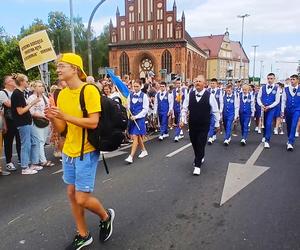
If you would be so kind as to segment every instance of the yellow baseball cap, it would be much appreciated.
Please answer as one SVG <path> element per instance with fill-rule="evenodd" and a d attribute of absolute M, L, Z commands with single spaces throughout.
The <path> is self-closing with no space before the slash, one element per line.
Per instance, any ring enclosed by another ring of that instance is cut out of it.
<path fill-rule="evenodd" d="M 57 62 L 64 62 L 70 64 L 71 64 L 80 68 L 81 72 L 80 78 L 81 80 L 85 80 L 87 77 L 86 73 L 84 71 L 83 66 L 83 62 L 81 57 L 80 56 L 73 53 L 62 53 L 64 54 L 60 54 L 57 59 Z"/>

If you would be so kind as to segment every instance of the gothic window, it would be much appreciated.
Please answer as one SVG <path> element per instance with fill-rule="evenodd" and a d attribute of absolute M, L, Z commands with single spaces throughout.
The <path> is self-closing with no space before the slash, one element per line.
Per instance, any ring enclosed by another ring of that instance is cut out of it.
<path fill-rule="evenodd" d="M 128 55 L 124 52 L 123 52 L 120 57 L 120 71 L 121 77 L 122 77 L 127 74 L 129 74 L 129 59 Z"/>
<path fill-rule="evenodd" d="M 165 50 L 162 55 L 162 69 L 166 69 L 168 74 L 170 74 L 172 71 L 172 57 L 171 53 L 167 50 Z"/>

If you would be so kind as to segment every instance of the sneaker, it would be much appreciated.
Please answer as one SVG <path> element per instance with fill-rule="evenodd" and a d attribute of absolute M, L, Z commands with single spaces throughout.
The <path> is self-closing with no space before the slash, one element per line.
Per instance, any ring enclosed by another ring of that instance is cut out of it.
<path fill-rule="evenodd" d="M 264 136 L 262 139 L 262 143 L 265 143 L 266 140 Z"/>
<path fill-rule="evenodd" d="M 161 137 L 160 135 L 158 139 L 161 141 L 163 141 L 164 138 L 161 134 Z"/>
<path fill-rule="evenodd" d="M 257 133 L 260 134 L 262 133 L 261 129 L 258 129 Z"/>
<path fill-rule="evenodd" d="M 37 171 L 32 169 L 28 167 L 24 169 L 22 169 L 22 175 L 32 175 L 38 173 Z"/>
<path fill-rule="evenodd" d="M 229 145 L 229 140 L 225 139 L 227 140 L 224 140 L 224 145 L 227 146 Z"/>
<path fill-rule="evenodd" d="M 115 217 L 115 213 L 113 209 L 109 209 L 107 210 L 109 217 L 106 221 L 100 221 L 100 226 L 99 224 L 100 229 L 99 236 L 99 240 L 102 242 L 104 242 L 108 240 L 112 234 L 113 230 L 113 222 Z"/>
<path fill-rule="evenodd" d="M 258 132 L 259 128 L 257 127 L 256 126 L 254 131 L 257 132 Z"/>
<path fill-rule="evenodd" d="M 299 132 L 296 132 L 295 135 L 295 137 L 299 137 Z"/>
<path fill-rule="evenodd" d="M 205 162 L 205 158 L 202 158 L 201 163 L 203 164 Z"/>
<path fill-rule="evenodd" d="M 292 144 L 288 143 L 287 146 L 287 151 L 293 151 L 293 149 L 294 149 Z"/>
<path fill-rule="evenodd" d="M 11 174 L 10 172 L 2 170 L 1 172 L 0 170 L 0 176 L 7 176 Z"/>
<path fill-rule="evenodd" d="M 212 139 L 213 139 L 214 142 L 217 138 L 216 135 L 213 135 Z"/>
<path fill-rule="evenodd" d="M 164 134 L 162 135 L 164 139 L 165 138 L 169 137 L 169 134 Z"/>
<path fill-rule="evenodd" d="M 279 134 L 282 135 L 284 135 L 284 131 L 282 129 Z"/>
<path fill-rule="evenodd" d="M 6 165 L 6 169 L 9 171 L 13 171 L 17 170 L 13 163 L 11 162 Z"/>
<path fill-rule="evenodd" d="M 85 237 L 83 237 L 79 235 L 76 235 L 73 241 L 69 246 L 64 249 L 68 250 L 77 250 L 81 249 L 86 246 L 90 245 L 93 241 L 93 239 L 90 233 Z"/>
<path fill-rule="evenodd" d="M 274 135 L 278 135 L 279 133 L 278 134 L 278 129 L 276 127 L 273 132 L 274 132 Z"/>
<path fill-rule="evenodd" d="M 143 157 L 148 156 L 148 154 L 146 150 L 144 151 L 142 151 L 138 157 L 139 158 L 145 158 Z"/>
<path fill-rule="evenodd" d="M 180 136 L 183 136 L 184 134 L 182 130 L 180 132 Z"/>
<path fill-rule="evenodd" d="M 244 146 L 246 145 L 246 140 L 244 139 L 241 140 L 241 145 Z"/>
<path fill-rule="evenodd" d="M 235 133 L 232 133 L 233 138 L 234 137 L 235 137 L 239 136 Z"/>
<path fill-rule="evenodd" d="M 178 137 L 179 140 L 184 138 L 184 137 L 183 133 L 181 136 L 181 133 Z"/>
<path fill-rule="evenodd" d="M 212 145 L 213 143 L 213 138 L 211 136 L 208 140 L 208 145 Z"/>
<path fill-rule="evenodd" d="M 198 167 L 194 167 L 193 175 L 200 175 L 201 171 L 202 170 Z"/>
<path fill-rule="evenodd" d="M 133 163 L 133 159 L 131 155 L 129 155 L 125 160 L 127 163 L 132 164 Z"/>
<path fill-rule="evenodd" d="M 176 137 L 175 135 L 174 142 L 179 142 L 179 139 L 177 135 Z"/>
<path fill-rule="evenodd" d="M 30 166 L 30 169 L 34 170 L 39 171 L 43 169 L 43 167 L 38 165 L 33 164 L 33 165 Z"/>
<path fill-rule="evenodd" d="M 265 149 L 269 149 L 270 147 L 269 143 L 268 142 L 264 142 L 264 147 Z"/>

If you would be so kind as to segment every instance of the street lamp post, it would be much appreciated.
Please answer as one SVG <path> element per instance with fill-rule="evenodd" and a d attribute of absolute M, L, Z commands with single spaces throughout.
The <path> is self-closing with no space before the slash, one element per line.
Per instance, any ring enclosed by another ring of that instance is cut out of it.
<path fill-rule="evenodd" d="M 245 18 L 250 16 L 249 14 L 245 14 L 243 15 L 238 15 L 237 17 L 242 19 L 242 30 L 241 39 L 241 43 L 242 49 L 241 47 L 240 63 L 240 67 L 239 78 L 241 79 L 242 62 L 242 50 L 243 46 L 244 34 L 244 20 Z"/>
<path fill-rule="evenodd" d="M 255 45 L 251 46 L 254 48 L 254 53 L 253 68 L 253 81 L 254 83 L 255 75 L 255 70 L 256 56 L 256 49 L 258 46 L 259 45 Z"/>
<path fill-rule="evenodd" d="M 92 38 L 91 29 L 91 25 L 94 15 L 97 10 L 106 0 L 101 0 L 95 7 L 92 12 L 89 19 L 87 33 L 88 51 L 88 59 L 89 75 L 91 75 L 93 74 L 92 67 L 92 59 L 91 42 L 91 36 Z"/>
<path fill-rule="evenodd" d="M 75 53 L 75 39 L 74 30 L 73 15 L 73 1 L 71 0 L 69 0 L 70 12 L 70 17 L 71 33 L 71 38 L 72 52 Z"/>
<path fill-rule="evenodd" d="M 261 60 L 260 63 L 260 82 L 258 83 L 261 83 L 263 71 L 263 62 L 265 61 Z"/>

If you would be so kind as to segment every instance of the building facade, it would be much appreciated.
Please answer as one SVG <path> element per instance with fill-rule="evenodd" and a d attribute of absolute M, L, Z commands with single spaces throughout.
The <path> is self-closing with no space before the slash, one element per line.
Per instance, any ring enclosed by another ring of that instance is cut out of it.
<path fill-rule="evenodd" d="M 208 54 L 207 65 L 207 79 L 216 78 L 221 81 L 236 80 L 240 79 L 245 81 L 249 81 L 249 59 L 240 43 L 241 42 L 232 41 L 230 40 L 228 30 L 222 35 L 213 35 L 193 38 L 200 48 L 204 50 Z"/>
<path fill-rule="evenodd" d="M 165 74 L 172 75 L 170 74 L 179 75 L 185 80 L 194 78 L 201 74 L 206 75 L 206 61 L 207 55 L 197 44 L 185 30 L 185 16 L 182 12 L 181 20 L 177 20 L 177 9 L 175 1 L 172 10 L 168 11 L 166 0 L 125 0 L 125 15 L 121 16 L 118 8 L 116 15 L 116 26 L 114 26 L 111 19 L 110 25 L 109 66 L 115 69 L 115 73 L 121 76 L 130 75 L 131 79 L 144 79 L 154 74 L 158 80 L 162 79 Z"/>

